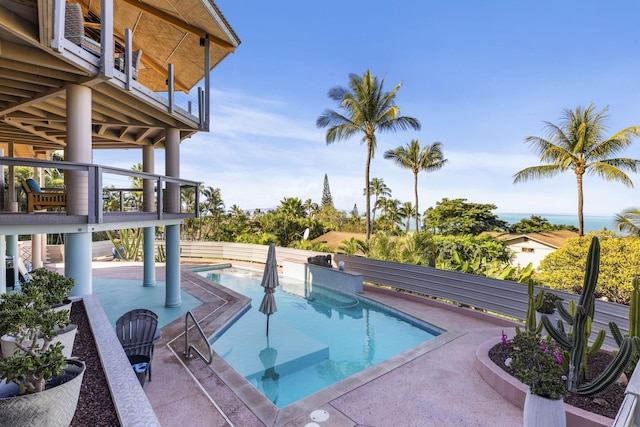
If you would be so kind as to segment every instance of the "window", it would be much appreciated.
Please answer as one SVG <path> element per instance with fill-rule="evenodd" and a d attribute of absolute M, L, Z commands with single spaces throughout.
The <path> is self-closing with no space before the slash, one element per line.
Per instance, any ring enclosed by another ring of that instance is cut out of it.
<path fill-rule="evenodd" d="M 532 248 L 523 247 L 522 250 L 523 253 L 533 253 L 534 251 L 534 249 Z"/>

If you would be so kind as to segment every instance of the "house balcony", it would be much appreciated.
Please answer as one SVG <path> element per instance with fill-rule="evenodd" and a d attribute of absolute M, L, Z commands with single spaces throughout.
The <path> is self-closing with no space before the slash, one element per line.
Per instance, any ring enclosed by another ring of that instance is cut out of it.
<path fill-rule="evenodd" d="M 3 82 L 0 86 L 0 149 L 9 142 L 32 147 L 32 151 L 47 150 L 64 150 L 67 142 L 66 124 L 68 119 L 67 88 L 71 85 L 90 87 L 92 92 L 91 133 L 93 149 L 139 148 L 148 145 L 163 149 L 166 128 L 179 129 L 181 141 L 199 131 L 209 130 L 209 72 L 241 43 L 216 6 L 208 1 L 194 0 L 168 11 L 155 1 L 140 2 L 127 0 L 78 1 L 50 0 L 0 0 L 0 72 Z"/>
<path fill-rule="evenodd" d="M 85 175 L 87 184 L 85 191 L 79 191 L 71 185 L 55 188 L 41 188 L 48 194 L 63 194 L 67 201 L 61 206 L 36 206 L 34 211 L 29 213 L 29 205 L 27 201 L 27 191 L 21 183 L 16 183 L 15 188 L 10 190 L 10 184 L 2 185 L 4 191 L 0 192 L 0 235 L 61 233 L 72 232 L 87 232 L 181 224 L 186 218 L 194 218 L 198 216 L 199 196 L 199 182 L 93 164 L 86 164 L 0 157 L 0 177 L 4 176 L 5 167 L 21 167 L 37 168 L 44 173 L 53 173 L 76 177 Z M 66 205 L 73 203 L 87 214 L 71 214 Z M 129 186 L 116 185 L 129 182 Z"/>

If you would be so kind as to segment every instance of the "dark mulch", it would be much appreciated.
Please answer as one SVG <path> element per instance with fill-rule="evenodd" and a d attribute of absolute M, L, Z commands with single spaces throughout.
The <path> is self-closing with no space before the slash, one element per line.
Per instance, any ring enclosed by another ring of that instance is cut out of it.
<path fill-rule="evenodd" d="M 575 407 L 610 418 L 614 419 L 623 401 L 625 389 L 622 385 L 615 383 L 597 395 L 589 397 L 583 396 L 573 393 L 568 393 L 565 397 L 563 401 Z M 612 354 L 601 351 L 588 357 L 587 362 L 589 374 L 593 379 L 602 372 L 612 359 Z M 493 347 L 489 352 L 489 358 L 498 366 L 508 373 L 513 375 L 513 371 L 508 367 L 504 365 L 504 361 L 510 356 L 511 348 L 501 342 Z"/>
<path fill-rule="evenodd" d="M 119 422 L 106 379 L 97 351 L 93 334 L 90 328 L 83 301 L 78 301 L 73 303 L 71 314 L 71 322 L 78 325 L 78 332 L 74 344 L 73 355 L 86 363 L 86 371 L 84 375 L 77 409 L 71 424 L 72 427 L 121 426 Z"/>

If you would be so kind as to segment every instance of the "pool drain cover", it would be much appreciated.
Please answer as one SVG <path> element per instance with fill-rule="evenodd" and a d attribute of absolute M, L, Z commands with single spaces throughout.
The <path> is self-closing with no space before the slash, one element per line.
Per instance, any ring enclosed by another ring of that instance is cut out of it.
<path fill-rule="evenodd" d="M 328 420 L 330 416 L 328 412 L 324 410 L 315 410 L 310 414 L 310 418 L 314 421 L 321 422 Z"/>

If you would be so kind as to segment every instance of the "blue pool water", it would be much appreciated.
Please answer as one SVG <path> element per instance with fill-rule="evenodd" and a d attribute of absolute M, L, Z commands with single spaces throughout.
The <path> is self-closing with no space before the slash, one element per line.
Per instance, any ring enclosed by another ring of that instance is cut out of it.
<path fill-rule="evenodd" d="M 213 349 L 219 355 L 278 407 L 283 407 L 432 338 L 442 332 L 437 328 L 414 319 L 401 317 L 369 302 L 315 286 L 310 289 L 301 282 L 288 278 L 282 278 L 275 294 L 277 310 L 269 319 L 269 337 L 266 336 L 266 316 L 258 311 L 264 293 L 261 285 L 261 274 L 247 270 L 229 268 L 220 270 L 199 271 L 201 275 L 252 299 L 251 307 L 219 336 L 211 338 Z"/>

